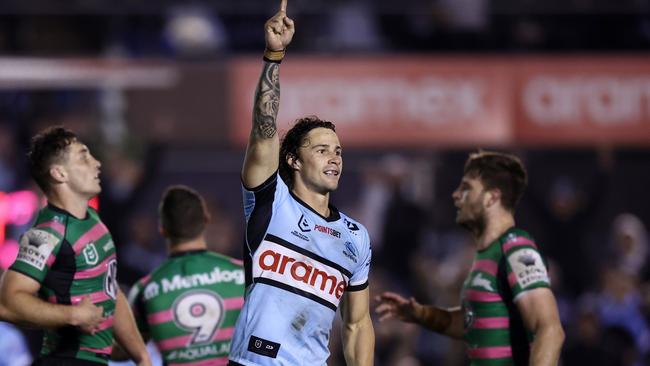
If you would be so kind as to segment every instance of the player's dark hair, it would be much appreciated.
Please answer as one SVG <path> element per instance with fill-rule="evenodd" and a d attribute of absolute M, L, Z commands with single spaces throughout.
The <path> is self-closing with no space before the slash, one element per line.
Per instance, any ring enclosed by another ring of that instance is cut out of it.
<path fill-rule="evenodd" d="M 54 164 L 60 162 L 64 159 L 68 147 L 78 139 L 75 133 L 60 126 L 54 126 L 46 129 L 37 134 L 31 139 L 30 147 L 27 154 L 29 169 L 30 173 L 34 180 L 45 194 L 50 193 L 52 180 L 50 173 L 50 167 Z"/>
<path fill-rule="evenodd" d="M 186 186 L 180 185 L 167 187 L 159 206 L 159 214 L 161 225 L 168 240 L 173 245 L 199 237 L 203 232 L 210 218 L 205 202 L 201 196 L 194 190 Z"/>
<path fill-rule="evenodd" d="M 280 152 L 279 172 L 281 177 L 289 187 L 293 187 L 293 173 L 294 169 L 287 163 L 287 158 L 291 156 L 298 157 L 298 149 L 305 144 L 305 137 L 310 131 L 316 128 L 326 128 L 336 132 L 335 125 L 329 121 L 322 120 L 315 116 L 309 116 L 297 119 L 294 125 L 284 136 L 281 143 Z"/>
<path fill-rule="evenodd" d="M 501 192 L 501 202 L 503 207 L 513 213 L 522 196 L 527 184 L 527 173 L 523 164 L 519 158 L 511 154 L 489 151 L 480 150 L 471 154 L 465 163 L 464 174 L 474 177 L 480 178 L 483 184 L 486 189 L 499 189 Z"/>

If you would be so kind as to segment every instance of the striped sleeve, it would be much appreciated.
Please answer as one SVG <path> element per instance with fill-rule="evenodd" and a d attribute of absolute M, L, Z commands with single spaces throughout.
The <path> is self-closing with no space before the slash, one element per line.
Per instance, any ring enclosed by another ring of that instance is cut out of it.
<path fill-rule="evenodd" d="M 63 225 L 53 221 L 52 223 L 41 224 L 25 232 L 20 239 L 19 251 L 16 259 L 10 269 L 26 275 L 42 283 L 54 262 L 61 246 L 63 235 Z"/>
<path fill-rule="evenodd" d="M 525 292 L 532 289 L 543 287 L 550 288 L 550 281 L 545 262 L 544 262 L 536 244 L 530 238 L 523 236 L 516 236 L 506 242 L 503 246 L 503 251 L 507 259 L 506 263 L 508 275 L 508 281 L 515 301 Z"/>

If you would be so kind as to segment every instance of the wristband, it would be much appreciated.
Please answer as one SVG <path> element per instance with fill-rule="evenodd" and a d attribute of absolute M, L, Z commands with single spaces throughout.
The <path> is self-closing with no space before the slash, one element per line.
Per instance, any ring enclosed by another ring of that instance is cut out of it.
<path fill-rule="evenodd" d="M 263 59 L 268 62 L 279 63 L 277 64 L 281 63 L 285 55 L 285 50 L 278 51 L 274 51 L 266 49 L 265 50 Z"/>

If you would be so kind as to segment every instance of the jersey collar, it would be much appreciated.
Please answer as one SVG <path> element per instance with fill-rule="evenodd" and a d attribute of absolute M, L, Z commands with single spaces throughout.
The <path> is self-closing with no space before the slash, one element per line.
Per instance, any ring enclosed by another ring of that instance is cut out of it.
<path fill-rule="evenodd" d="M 330 213 L 329 217 L 323 216 L 302 200 L 296 195 L 295 195 L 293 191 L 289 190 L 290 195 L 300 204 L 314 213 L 320 217 L 324 220 L 328 222 L 332 222 L 336 221 L 340 219 L 340 214 L 337 208 L 332 204 L 328 202 L 328 208 L 330 209 Z"/>
<path fill-rule="evenodd" d="M 196 254 L 203 253 L 207 252 L 207 249 L 198 249 L 194 250 L 190 250 L 177 252 L 169 254 L 169 257 L 172 258 L 181 257 L 183 256 Z"/>
<path fill-rule="evenodd" d="M 49 202 L 48 201 L 47 208 L 51 210 L 65 215 L 75 219 L 79 221 L 83 221 L 88 219 L 90 216 L 87 209 L 86 212 L 85 217 L 81 219 L 76 217 L 66 210 L 55 205 Z"/>

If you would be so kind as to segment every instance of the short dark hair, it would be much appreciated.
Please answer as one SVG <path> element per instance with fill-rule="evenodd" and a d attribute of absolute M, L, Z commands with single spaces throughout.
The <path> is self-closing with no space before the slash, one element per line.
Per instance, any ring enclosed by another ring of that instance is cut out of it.
<path fill-rule="evenodd" d="M 204 230 L 210 218 L 204 199 L 195 190 L 183 185 L 176 185 L 168 187 L 164 194 L 159 206 L 159 215 L 162 227 L 168 239 L 172 245 L 197 238 Z"/>
<path fill-rule="evenodd" d="M 41 189 L 46 194 L 50 193 L 52 180 L 50 173 L 50 167 L 65 158 L 65 154 L 67 149 L 73 142 L 78 141 L 77 135 L 61 126 L 54 126 L 46 129 L 32 137 L 29 150 L 27 154 L 30 174 Z"/>
<path fill-rule="evenodd" d="M 296 120 L 294 126 L 288 131 L 286 133 L 282 139 L 280 150 L 279 172 L 281 177 L 289 187 L 293 187 L 293 169 L 287 162 L 287 157 L 290 156 L 298 157 L 298 149 L 303 146 L 306 135 L 312 130 L 316 128 L 326 128 L 336 132 L 335 126 L 331 121 L 322 120 L 316 116 L 308 116 Z"/>
<path fill-rule="evenodd" d="M 465 163 L 464 174 L 467 175 L 480 178 L 483 184 L 486 189 L 499 189 L 501 192 L 501 202 L 504 208 L 505 208 L 513 213 L 520 200 L 527 185 L 527 173 L 523 164 L 519 158 L 511 154 L 489 151 L 480 150 L 471 154 Z"/>

